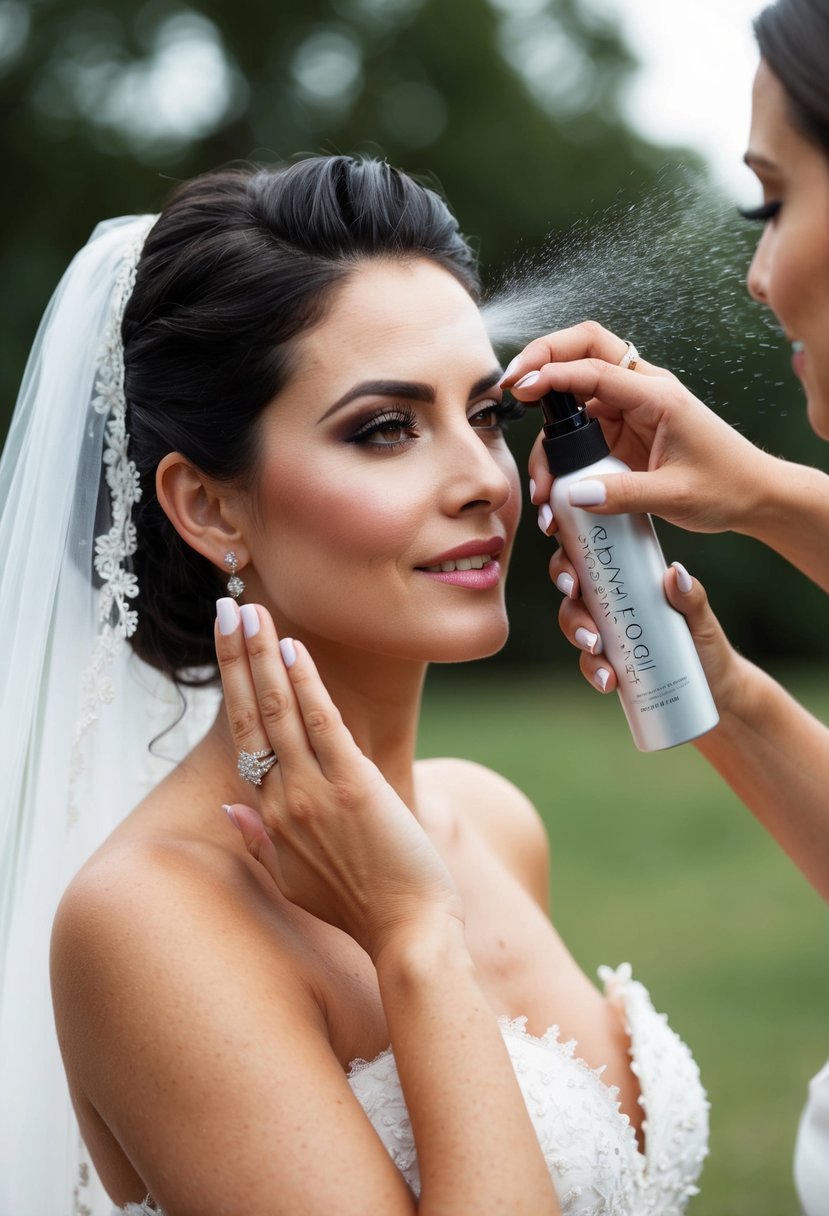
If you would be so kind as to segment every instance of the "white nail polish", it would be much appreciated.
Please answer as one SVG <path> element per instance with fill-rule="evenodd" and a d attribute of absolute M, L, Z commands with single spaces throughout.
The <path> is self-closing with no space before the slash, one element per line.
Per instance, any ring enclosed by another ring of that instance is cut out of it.
<path fill-rule="evenodd" d="M 681 592 L 687 594 L 693 589 L 693 580 L 685 567 L 679 561 L 673 561 L 672 566 L 676 572 L 676 580 L 678 588 Z"/>
<path fill-rule="evenodd" d="M 575 580 L 569 573 L 563 572 L 556 578 L 556 587 L 567 597 L 571 597 L 575 586 Z"/>
<path fill-rule="evenodd" d="M 233 633 L 239 624 L 239 607 L 232 598 L 226 597 L 218 600 L 216 605 L 217 617 L 220 632 L 224 637 Z"/>
<path fill-rule="evenodd" d="M 513 387 L 517 389 L 528 387 L 537 382 L 540 377 L 539 371 L 533 370 L 517 381 Z"/>
<path fill-rule="evenodd" d="M 600 667 L 596 672 L 594 678 L 596 684 L 600 691 L 605 692 L 610 678 L 610 674 L 608 670 Z"/>
<path fill-rule="evenodd" d="M 510 362 L 503 373 L 502 380 L 508 379 L 512 374 L 519 360 L 520 356 L 515 356 Z"/>
<path fill-rule="evenodd" d="M 240 607 L 240 612 L 245 636 L 249 638 L 255 636 L 258 632 L 260 628 L 260 623 L 257 611 L 255 605 L 247 604 Z"/>
<path fill-rule="evenodd" d="M 580 626 L 575 633 L 575 641 L 581 648 L 592 653 L 601 653 L 601 640 L 598 634 L 590 631 Z"/>
<path fill-rule="evenodd" d="M 529 483 L 529 488 L 530 500 L 532 501 L 535 495 L 536 491 L 536 484 L 533 478 L 530 478 Z"/>
<path fill-rule="evenodd" d="M 588 507 L 601 505 L 606 502 L 607 494 L 606 488 L 603 482 L 592 479 L 583 479 L 571 485 L 569 491 L 569 500 L 572 505 Z"/>
<path fill-rule="evenodd" d="M 289 638 L 282 638 L 279 643 L 280 650 L 285 666 L 290 667 L 295 663 L 297 657 L 293 639 Z"/>
<path fill-rule="evenodd" d="M 545 534 L 553 522 L 553 512 L 549 505 L 545 503 L 539 508 L 538 515 L 538 525 L 540 530 Z"/>

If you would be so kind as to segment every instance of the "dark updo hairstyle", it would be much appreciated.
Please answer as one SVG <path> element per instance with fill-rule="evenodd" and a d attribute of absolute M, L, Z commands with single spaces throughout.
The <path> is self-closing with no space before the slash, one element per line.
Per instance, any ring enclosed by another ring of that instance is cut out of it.
<path fill-rule="evenodd" d="M 131 641 L 140 658 L 182 683 L 204 683 L 216 677 L 213 631 L 216 598 L 226 593 L 221 572 L 180 538 L 161 508 L 154 489 L 157 464 L 171 451 L 178 451 L 206 475 L 221 481 L 255 487 L 259 415 L 285 385 L 292 368 L 293 342 L 323 317 L 337 287 L 366 259 L 430 259 L 453 274 L 477 301 L 479 288 L 476 260 L 445 203 L 433 192 L 381 161 L 334 156 L 309 158 L 275 168 L 221 171 L 200 177 L 178 188 L 148 236 L 122 326 L 131 456 L 138 468 L 143 494 L 133 513 L 139 539 L 133 565 L 139 582 L 138 629 Z"/>
<path fill-rule="evenodd" d="M 825 0 L 778 0 L 763 11 L 753 24 L 761 55 L 786 91 L 792 125 L 829 155 L 829 3 Z"/>

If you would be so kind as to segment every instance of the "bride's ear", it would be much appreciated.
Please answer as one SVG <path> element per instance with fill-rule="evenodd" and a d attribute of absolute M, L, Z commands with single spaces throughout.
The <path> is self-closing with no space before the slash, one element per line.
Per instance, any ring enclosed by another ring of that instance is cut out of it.
<path fill-rule="evenodd" d="M 159 503 L 175 529 L 186 543 L 220 569 L 224 568 L 224 555 L 232 548 L 242 568 L 250 559 L 240 526 L 243 520 L 238 494 L 233 490 L 209 478 L 178 452 L 172 452 L 163 458 L 156 472 L 156 491 Z"/>

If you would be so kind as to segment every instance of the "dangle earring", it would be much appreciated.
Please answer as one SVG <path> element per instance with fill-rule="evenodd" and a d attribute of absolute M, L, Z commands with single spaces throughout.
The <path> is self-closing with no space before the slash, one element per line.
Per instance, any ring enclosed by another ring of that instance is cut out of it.
<path fill-rule="evenodd" d="M 238 565 L 238 559 L 236 553 L 231 550 L 224 555 L 224 561 L 230 573 L 227 585 L 227 590 L 229 595 L 236 599 L 242 594 L 245 588 L 244 582 L 237 573 Z"/>

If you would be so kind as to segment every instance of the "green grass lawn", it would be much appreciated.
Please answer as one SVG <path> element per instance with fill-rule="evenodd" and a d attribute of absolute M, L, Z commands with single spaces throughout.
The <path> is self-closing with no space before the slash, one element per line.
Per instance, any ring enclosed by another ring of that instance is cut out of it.
<path fill-rule="evenodd" d="M 791 1182 L 791 1154 L 807 1082 L 829 1054 L 829 910 L 691 745 L 645 756 L 634 749 L 617 698 L 594 695 L 575 670 L 555 669 L 545 675 L 481 668 L 451 673 L 434 671 L 426 696 L 420 747 L 421 755 L 457 755 L 481 761 L 508 776 L 535 801 L 547 825 L 552 847 L 552 902 L 555 924 L 584 970 L 593 977 L 599 964 L 627 961 L 695 1053 L 711 1100 L 711 1151 L 690 1216 L 794 1216 L 798 1209 Z M 822 719 L 829 722 L 829 691 L 800 678 L 784 681 Z"/>

